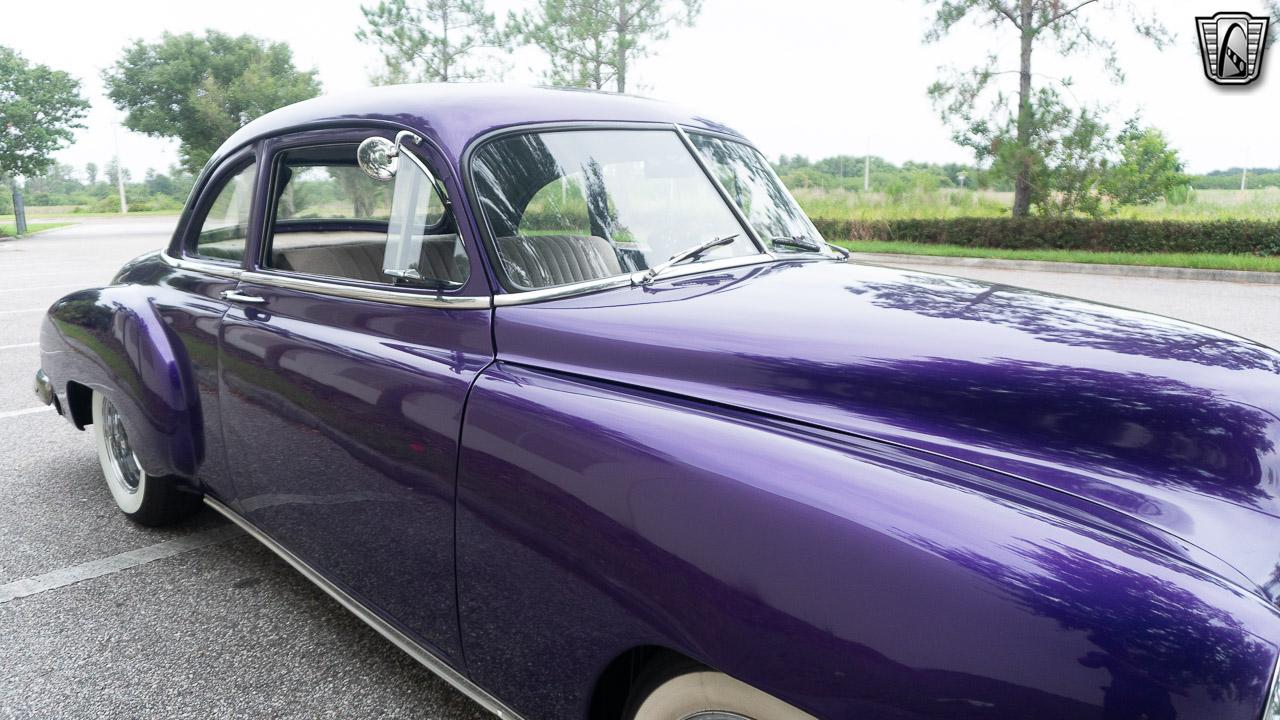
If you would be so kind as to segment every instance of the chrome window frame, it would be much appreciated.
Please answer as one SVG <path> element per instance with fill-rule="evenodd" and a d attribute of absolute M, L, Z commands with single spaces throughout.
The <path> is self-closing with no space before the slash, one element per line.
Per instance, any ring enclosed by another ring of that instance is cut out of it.
<path fill-rule="evenodd" d="M 489 296 L 468 296 L 449 294 L 462 289 L 475 271 L 475 259 L 468 255 L 468 277 L 457 288 L 441 289 L 399 286 L 350 278 L 305 273 L 269 266 L 267 262 L 275 221 L 277 166 L 283 154 L 301 149 L 359 144 L 344 140 L 329 140 L 314 142 L 304 138 L 290 138 L 293 133 L 275 136 L 276 141 L 284 141 L 280 146 L 270 148 L 270 157 L 263 164 L 271 178 L 267 194 L 263 196 L 262 231 L 259 239 L 257 257 L 252 259 L 242 277 L 244 281 L 275 287 L 356 299 L 414 306 L 458 309 L 491 307 L 489 300 Z M 350 128 L 351 135 L 362 134 L 366 137 L 408 135 L 416 146 L 426 142 L 420 134 L 412 131 L 378 127 L 374 128 Z M 406 156 L 413 164 L 438 183 L 440 178 L 407 144 L 401 155 Z M 436 188 L 447 207 L 451 204 L 440 188 Z M 436 154 L 443 157 L 443 153 L 433 144 Z"/>
<path fill-rule="evenodd" d="M 254 260 L 248 252 L 239 266 L 187 255 L 185 237 L 181 245 L 184 257 L 175 257 L 166 251 L 160 253 L 163 262 L 174 268 L 265 286 L 356 300 L 406 306 L 453 310 L 486 310 L 493 307 L 493 296 L 453 295 L 442 289 L 401 288 L 380 284 L 305 274 L 263 267 L 260 258 Z M 253 198 L 254 210 L 261 215 L 258 236 L 246 238 L 246 251 L 250 240 L 257 240 L 258 254 L 265 252 L 265 238 L 267 229 L 268 195 L 274 190 L 269 186 L 255 187 Z M 248 153 L 261 170 L 271 168 L 255 149 Z M 400 128 L 352 127 L 353 132 L 368 131 L 373 133 Z M 413 152 L 409 152 L 410 160 L 424 169 L 426 163 Z M 302 145 L 273 149 L 272 156 L 293 147 L 307 147 Z M 292 132 L 272 136 L 266 140 L 278 139 L 288 135 Z M 475 273 L 475 258 L 470 257 L 471 273 Z M 412 133 L 419 143 L 425 142 L 418 133 Z M 223 161 L 231 163 L 236 155 Z"/>
<path fill-rule="evenodd" d="M 242 267 L 236 267 L 230 264 L 219 263 L 202 259 L 178 258 L 173 256 L 167 251 L 160 251 L 160 257 L 163 262 L 173 268 L 193 272 L 197 272 L 235 280 L 239 280 L 245 271 Z"/>
<path fill-rule="evenodd" d="M 227 156 L 194 187 L 188 201 L 189 215 L 180 219 L 179 226 L 175 231 L 175 242 L 170 242 L 170 247 L 160 252 L 163 261 L 177 268 L 208 273 L 216 276 L 237 279 L 244 268 L 251 242 L 254 238 L 253 228 L 259 191 L 259 177 L 255 177 L 253 190 L 250 197 L 250 207 L 249 222 L 246 231 L 244 255 L 238 263 L 230 260 L 199 255 L 195 250 L 198 245 L 197 239 L 212 207 L 229 182 L 250 166 L 254 166 L 256 174 L 260 177 L 262 167 L 256 145 L 251 144 Z M 176 249 L 178 256 L 170 254 Z"/>
<path fill-rule="evenodd" d="M 634 285 L 635 273 L 628 273 L 612 277 L 531 290 L 511 289 L 496 243 L 496 235 L 479 201 L 474 174 L 473 160 L 475 152 L 490 142 L 509 136 L 543 132 L 556 132 L 590 130 L 634 130 L 674 132 L 726 204 L 747 237 L 757 249 L 756 253 L 674 267 L 663 274 L 661 280 L 726 269 L 774 262 L 779 258 L 763 248 L 754 230 L 693 146 L 679 123 L 655 122 L 584 121 L 521 124 L 494 130 L 476 137 L 468 145 L 461 156 L 462 176 L 466 197 L 481 233 L 484 249 L 491 259 L 490 268 L 503 292 L 493 295 L 494 307 L 521 305 L 599 292 Z"/>
<path fill-rule="evenodd" d="M 493 296 L 475 296 L 451 295 L 446 292 L 420 288 L 394 289 L 390 286 L 354 281 L 346 283 L 324 276 L 307 275 L 299 273 L 267 269 L 244 270 L 239 277 L 241 282 L 357 300 L 386 303 L 406 306 L 461 310 L 466 309 L 487 309 L 493 306 Z"/>
<path fill-rule="evenodd" d="M 692 135 L 701 135 L 742 145 L 760 154 L 761 158 L 777 183 L 810 223 L 814 224 L 807 214 L 786 185 L 777 174 L 762 151 L 741 137 L 719 131 L 696 128 L 690 128 L 687 134 Z M 764 244 L 768 251 L 778 259 L 783 260 L 812 259 L 836 259 L 843 260 L 843 257 L 834 257 L 829 254 L 821 252 L 805 251 L 782 253 L 773 253 L 771 241 Z M 822 237 L 819 230 L 822 245 L 834 248 L 834 244 Z M 732 196 L 728 196 L 733 205 L 737 207 L 737 202 L 732 200 Z M 818 230 L 815 224 L 814 229 Z"/>

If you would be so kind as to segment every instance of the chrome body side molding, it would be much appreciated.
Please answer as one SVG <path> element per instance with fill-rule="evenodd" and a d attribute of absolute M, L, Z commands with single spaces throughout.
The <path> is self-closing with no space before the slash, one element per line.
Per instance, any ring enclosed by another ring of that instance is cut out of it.
<path fill-rule="evenodd" d="M 309 580 L 393 644 L 462 693 L 503 720 L 524 720 L 518 714 L 396 628 L 323 576 L 304 561 L 219 501 L 206 495 L 204 499 L 205 504 L 231 521 L 276 554 Z"/>
<path fill-rule="evenodd" d="M 238 280 L 244 271 L 240 268 L 213 262 L 206 262 L 174 257 L 167 252 L 161 251 L 159 255 L 162 261 L 172 267 L 184 270 L 203 273 Z"/>

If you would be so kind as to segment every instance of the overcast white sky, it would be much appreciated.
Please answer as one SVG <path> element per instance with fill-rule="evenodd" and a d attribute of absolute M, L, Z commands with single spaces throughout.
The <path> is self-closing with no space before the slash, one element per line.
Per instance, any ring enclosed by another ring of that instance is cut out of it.
<path fill-rule="evenodd" d="M 639 93 L 680 103 L 744 131 L 769 155 L 801 153 L 814 157 L 871 152 L 893 161 L 969 161 L 971 155 L 954 144 L 925 95 L 940 65 L 976 65 L 994 48 L 1015 66 L 1017 37 L 1011 32 L 964 24 L 949 39 L 931 46 L 920 42 L 930 14 L 921 0 L 708 0 L 695 28 L 677 30 L 633 71 Z M 115 152 L 116 134 L 125 165 L 139 178 L 148 166 L 163 170 L 177 159 L 175 144 L 116 128 L 122 117 L 103 95 L 101 75 L 131 38 L 155 39 L 162 33 L 216 29 L 233 33 L 246 32 L 290 43 L 298 66 L 317 69 L 327 94 L 365 87 L 369 71 L 378 65 L 378 54 L 353 36 L 362 19 L 358 0 L 221 0 L 202 4 L 171 0 L 63 0 L 54 12 L 43 2 L 6 2 L 0 12 L 0 42 L 32 59 L 79 76 L 94 107 L 75 143 L 58 157 L 80 169 L 90 160 L 103 166 Z M 1176 45 L 1161 52 L 1127 30 L 1127 17 L 1090 9 L 1090 20 L 1118 39 L 1128 81 L 1118 87 L 1105 78 L 1097 58 L 1078 57 L 1063 63 L 1044 48 L 1036 58 L 1036 71 L 1055 77 L 1072 76 L 1076 99 L 1110 105 L 1114 125 L 1140 110 L 1146 121 L 1165 130 L 1194 173 L 1234 166 L 1280 166 L 1280 77 L 1280 45 L 1264 65 L 1263 79 L 1248 88 L 1220 88 L 1203 77 L 1193 18 L 1222 10 L 1262 11 L 1259 0 L 1147 0 L 1146 4 L 1179 36 Z M 514 55 L 508 82 L 539 82 L 538 53 L 523 51 Z M 532 0 L 489 0 L 499 14 L 531 4 Z"/>

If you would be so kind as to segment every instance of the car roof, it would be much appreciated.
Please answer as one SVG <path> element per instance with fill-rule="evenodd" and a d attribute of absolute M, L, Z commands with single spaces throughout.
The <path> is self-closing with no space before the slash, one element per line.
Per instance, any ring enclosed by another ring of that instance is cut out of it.
<path fill-rule="evenodd" d="M 541 123 L 606 122 L 629 122 L 677 124 L 740 136 L 739 132 L 672 104 L 641 97 L 578 89 L 531 87 L 502 84 L 462 84 L 454 83 L 385 86 L 323 96 L 281 108 L 252 121 L 233 134 L 211 158 L 211 165 L 243 146 L 258 139 L 294 131 L 370 121 L 390 122 L 413 130 L 434 141 L 451 161 L 457 163 L 471 139 L 505 127 Z"/>

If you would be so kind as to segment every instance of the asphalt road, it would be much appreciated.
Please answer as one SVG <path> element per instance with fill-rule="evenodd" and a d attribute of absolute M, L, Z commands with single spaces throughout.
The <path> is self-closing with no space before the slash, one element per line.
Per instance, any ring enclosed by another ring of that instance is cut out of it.
<path fill-rule="evenodd" d="M 166 244 L 174 219 L 93 220 L 24 240 L 0 242 L 0 483 L 10 500 L 0 505 L 0 718 L 270 717 L 275 718 L 486 718 L 483 711 L 387 643 L 265 549 L 207 511 L 179 527 L 157 530 L 136 527 L 116 512 L 101 476 L 91 438 L 39 406 L 31 391 L 31 377 L 38 364 L 38 327 L 45 308 L 64 292 L 105 282 L 125 260 Z M 1280 287 L 963 268 L 954 273 L 1154 311 L 1225 329 L 1280 347 Z"/>

